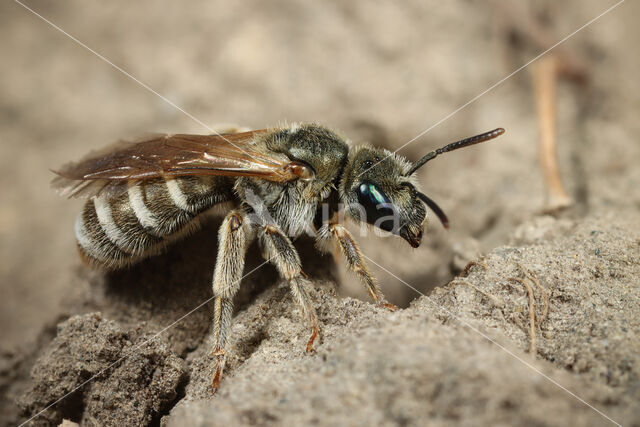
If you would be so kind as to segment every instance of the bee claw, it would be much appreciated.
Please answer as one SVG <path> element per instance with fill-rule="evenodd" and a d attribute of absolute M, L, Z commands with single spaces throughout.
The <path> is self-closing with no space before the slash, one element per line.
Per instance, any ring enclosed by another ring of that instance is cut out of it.
<path fill-rule="evenodd" d="M 312 334 L 308 341 L 306 348 L 306 353 L 311 353 L 315 351 L 313 347 L 314 342 L 318 336 L 319 334 L 319 329 L 317 326 L 313 326 Z"/>
<path fill-rule="evenodd" d="M 220 368 L 217 368 L 212 380 L 211 391 L 212 394 L 215 394 L 219 388 L 222 371 Z"/>
<path fill-rule="evenodd" d="M 214 374 L 212 378 L 212 383 L 211 387 L 212 391 L 212 394 L 215 394 L 219 387 L 223 371 L 225 359 L 226 352 L 222 349 L 218 350 L 214 351 L 213 355 L 217 359 L 216 364 L 216 369 Z"/>
<path fill-rule="evenodd" d="M 396 305 L 389 303 L 385 301 L 382 301 L 377 304 L 378 306 L 379 307 L 384 308 L 388 310 L 393 312 L 398 310 L 399 309 Z"/>

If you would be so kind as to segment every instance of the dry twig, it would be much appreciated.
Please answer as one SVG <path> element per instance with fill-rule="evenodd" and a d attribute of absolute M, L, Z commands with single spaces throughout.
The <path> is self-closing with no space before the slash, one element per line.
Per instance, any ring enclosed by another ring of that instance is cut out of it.
<path fill-rule="evenodd" d="M 545 212 L 554 212 L 570 206 L 572 202 L 561 181 L 557 162 L 556 119 L 555 103 L 556 99 L 556 81 L 560 77 L 580 85 L 587 84 L 589 77 L 586 62 L 565 45 L 560 45 L 541 57 L 534 65 L 533 76 L 540 133 L 539 141 L 541 165 L 545 180 L 546 191 Z M 528 48 L 532 51 L 539 52 L 553 46 L 557 38 L 549 28 L 548 22 L 544 22 L 540 17 L 543 10 L 533 13 L 517 3 L 504 0 L 493 0 L 494 6 L 499 12 L 503 29 L 511 43 L 516 45 L 517 51 L 520 52 Z"/>
<path fill-rule="evenodd" d="M 518 278 L 508 278 L 508 280 L 512 282 L 516 282 L 524 285 L 527 290 L 529 298 L 529 303 L 530 337 L 530 342 L 529 353 L 535 355 L 536 349 L 535 317 L 535 300 L 532 288 L 525 280 Z"/>
<path fill-rule="evenodd" d="M 518 263 L 518 265 L 522 271 L 525 276 L 539 289 L 543 297 L 544 303 L 542 318 L 540 320 L 540 324 L 545 321 L 548 315 L 549 308 L 550 302 L 548 292 L 546 288 L 541 284 L 536 275 L 524 267 L 522 264 Z"/>
<path fill-rule="evenodd" d="M 457 276 L 451 283 L 455 285 L 462 284 L 469 286 L 477 292 L 485 296 L 491 301 L 493 305 L 499 308 L 503 308 L 505 305 L 501 299 L 486 292 L 469 282 L 463 278 Z"/>
<path fill-rule="evenodd" d="M 556 98 L 557 62 L 555 55 L 551 53 L 541 58 L 535 65 L 534 72 L 534 82 L 537 105 L 537 111 L 540 133 L 539 145 L 540 149 L 540 160 L 545 179 L 547 194 L 546 192 L 546 211 L 556 211 L 570 206 L 572 202 L 565 190 L 561 180 L 557 160 L 556 135 L 556 110 L 555 106 Z"/>
<path fill-rule="evenodd" d="M 460 274 L 457 276 L 462 278 L 467 277 L 470 272 L 471 268 L 475 266 L 481 266 L 486 272 L 488 269 L 488 267 L 485 261 L 478 261 L 480 262 L 474 261 L 470 261 L 460 273 Z"/>

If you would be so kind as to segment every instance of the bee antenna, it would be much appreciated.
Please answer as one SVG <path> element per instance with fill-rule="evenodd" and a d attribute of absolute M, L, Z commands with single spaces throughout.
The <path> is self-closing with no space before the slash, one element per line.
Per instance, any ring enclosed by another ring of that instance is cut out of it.
<path fill-rule="evenodd" d="M 428 153 L 417 162 L 405 176 L 409 176 L 412 174 L 426 163 L 440 154 L 487 141 L 495 138 L 505 133 L 504 128 L 497 128 L 497 129 L 464 139 L 451 143 L 443 147 Z"/>
<path fill-rule="evenodd" d="M 434 201 L 424 194 L 420 192 L 417 192 L 418 197 L 434 212 L 441 222 L 444 228 L 447 229 L 449 228 L 449 221 L 446 215 L 438 205 Z"/>

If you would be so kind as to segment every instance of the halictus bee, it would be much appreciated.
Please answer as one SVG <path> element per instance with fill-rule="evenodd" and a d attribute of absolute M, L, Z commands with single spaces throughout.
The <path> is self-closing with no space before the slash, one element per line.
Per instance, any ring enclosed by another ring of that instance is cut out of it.
<path fill-rule="evenodd" d="M 58 170 L 52 185 L 66 196 L 89 198 L 74 226 L 80 254 L 92 265 L 115 269 L 129 265 L 158 252 L 196 226 L 200 215 L 217 204 L 227 203 L 231 206 L 219 230 L 219 245 L 213 280 L 214 310 L 213 316 L 214 352 L 217 364 L 213 379 L 213 390 L 217 390 L 225 363 L 225 347 L 232 314 L 233 298 L 239 288 L 247 245 L 257 239 L 264 253 L 290 285 L 293 294 L 313 332 L 306 346 L 309 352 L 319 331 L 317 318 L 307 290 L 308 283 L 291 240 L 312 229 L 320 250 L 328 250 L 332 242 L 337 242 L 350 269 L 358 275 L 376 304 L 392 309 L 369 270 L 353 237 L 339 220 L 340 216 L 367 223 L 401 237 L 413 247 L 420 246 L 427 205 L 447 228 L 449 221 L 438 205 L 420 191 L 415 175 L 416 170 L 439 154 L 492 139 L 504 133 L 501 128 L 453 143 L 427 154 L 414 164 L 387 150 L 369 146 L 351 147 L 347 140 L 328 128 L 313 124 L 303 124 L 247 132 L 210 135 L 156 135 L 135 143 L 123 143 Z"/>

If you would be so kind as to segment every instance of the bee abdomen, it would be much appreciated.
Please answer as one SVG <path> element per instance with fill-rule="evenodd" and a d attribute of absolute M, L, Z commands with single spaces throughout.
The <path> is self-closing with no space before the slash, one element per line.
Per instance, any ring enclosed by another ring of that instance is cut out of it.
<path fill-rule="evenodd" d="M 114 196 L 102 195 L 89 200 L 77 220 L 75 229 L 78 242 L 82 254 L 90 263 L 108 267 L 118 267 L 134 263 L 140 259 L 158 252 L 176 238 L 193 230 L 198 226 L 197 216 L 218 203 L 230 200 L 233 196 L 231 192 L 232 184 L 227 177 L 180 177 L 165 180 L 161 179 L 130 183 L 126 192 Z"/>

